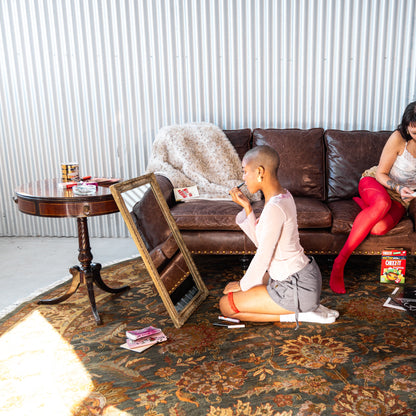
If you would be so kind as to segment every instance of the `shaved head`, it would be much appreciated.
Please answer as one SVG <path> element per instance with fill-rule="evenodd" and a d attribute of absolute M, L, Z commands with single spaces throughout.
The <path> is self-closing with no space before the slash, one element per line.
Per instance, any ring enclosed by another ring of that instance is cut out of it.
<path fill-rule="evenodd" d="M 279 155 L 275 149 L 270 146 L 266 145 L 261 145 L 255 147 L 250 150 L 245 154 L 243 159 L 246 163 L 250 163 L 250 165 L 253 161 L 255 165 L 259 166 L 263 166 L 265 170 L 269 171 L 269 172 L 277 177 L 277 173 L 279 168 L 280 163 L 280 159 Z"/>

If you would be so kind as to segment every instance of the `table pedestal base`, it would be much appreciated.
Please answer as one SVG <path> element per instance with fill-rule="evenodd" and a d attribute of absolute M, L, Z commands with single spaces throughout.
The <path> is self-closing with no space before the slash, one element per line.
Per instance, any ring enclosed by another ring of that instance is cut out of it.
<path fill-rule="evenodd" d="M 118 288 L 112 288 L 106 285 L 102 279 L 100 274 L 101 264 L 97 263 L 91 263 L 93 257 L 90 250 L 87 222 L 86 216 L 81 218 L 77 218 L 78 224 L 79 252 L 78 260 L 80 261 L 81 265 L 70 268 L 70 272 L 73 276 L 71 285 L 65 294 L 55 298 L 40 300 L 37 304 L 57 304 L 66 300 L 76 292 L 81 282 L 87 284 L 88 294 L 93 314 L 98 326 L 103 323 L 98 313 L 95 300 L 94 289 L 94 282 L 101 290 L 111 293 L 119 293 L 130 288 L 129 286 L 125 286 Z"/>

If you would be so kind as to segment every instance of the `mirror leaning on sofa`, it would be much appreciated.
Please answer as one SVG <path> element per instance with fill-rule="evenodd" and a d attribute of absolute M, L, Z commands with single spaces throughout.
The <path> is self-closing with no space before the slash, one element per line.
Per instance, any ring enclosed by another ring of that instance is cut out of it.
<path fill-rule="evenodd" d="M 176 328 L 181 327 L 208 295 L 208 291 L 202 279 L 190 253 L 185 244 L 175 221 L 172 216 L 153 173 L 151 173 L 113 185 L 110 188 L 118 208 L 138 249 L 140 255 L 166 309 Z"/>

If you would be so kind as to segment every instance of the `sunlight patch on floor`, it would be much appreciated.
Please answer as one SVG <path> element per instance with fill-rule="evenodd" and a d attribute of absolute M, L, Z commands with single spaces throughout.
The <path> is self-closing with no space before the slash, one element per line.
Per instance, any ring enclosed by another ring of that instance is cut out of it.
<path fill-rule="evenodd" d="M 0 414 L 15 415 L 58 415 L 63 416 L 72 414 L 71 409 L 78 406 L 93 390 L 93 384 L 88 373 L 70 345 L 60 336 L 38 311 L 34 311 L 12 329 L 0 337 Z"/>

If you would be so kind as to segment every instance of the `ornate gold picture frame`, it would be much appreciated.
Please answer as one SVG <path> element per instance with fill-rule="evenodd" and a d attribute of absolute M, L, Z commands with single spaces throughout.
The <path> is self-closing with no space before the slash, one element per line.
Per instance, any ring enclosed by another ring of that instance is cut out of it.
<path fill-rule="evenodd" d="M 202 302 L 207 298 L 208 291 L 201 277 L 190 253 L 184 242 L 181 234 L 158 185 L 155 175 L 152 173 L 112 185 L 110 189 L 115 201 L 133 239 L 150 276 L 176 328 L 181 327 Z"/>

